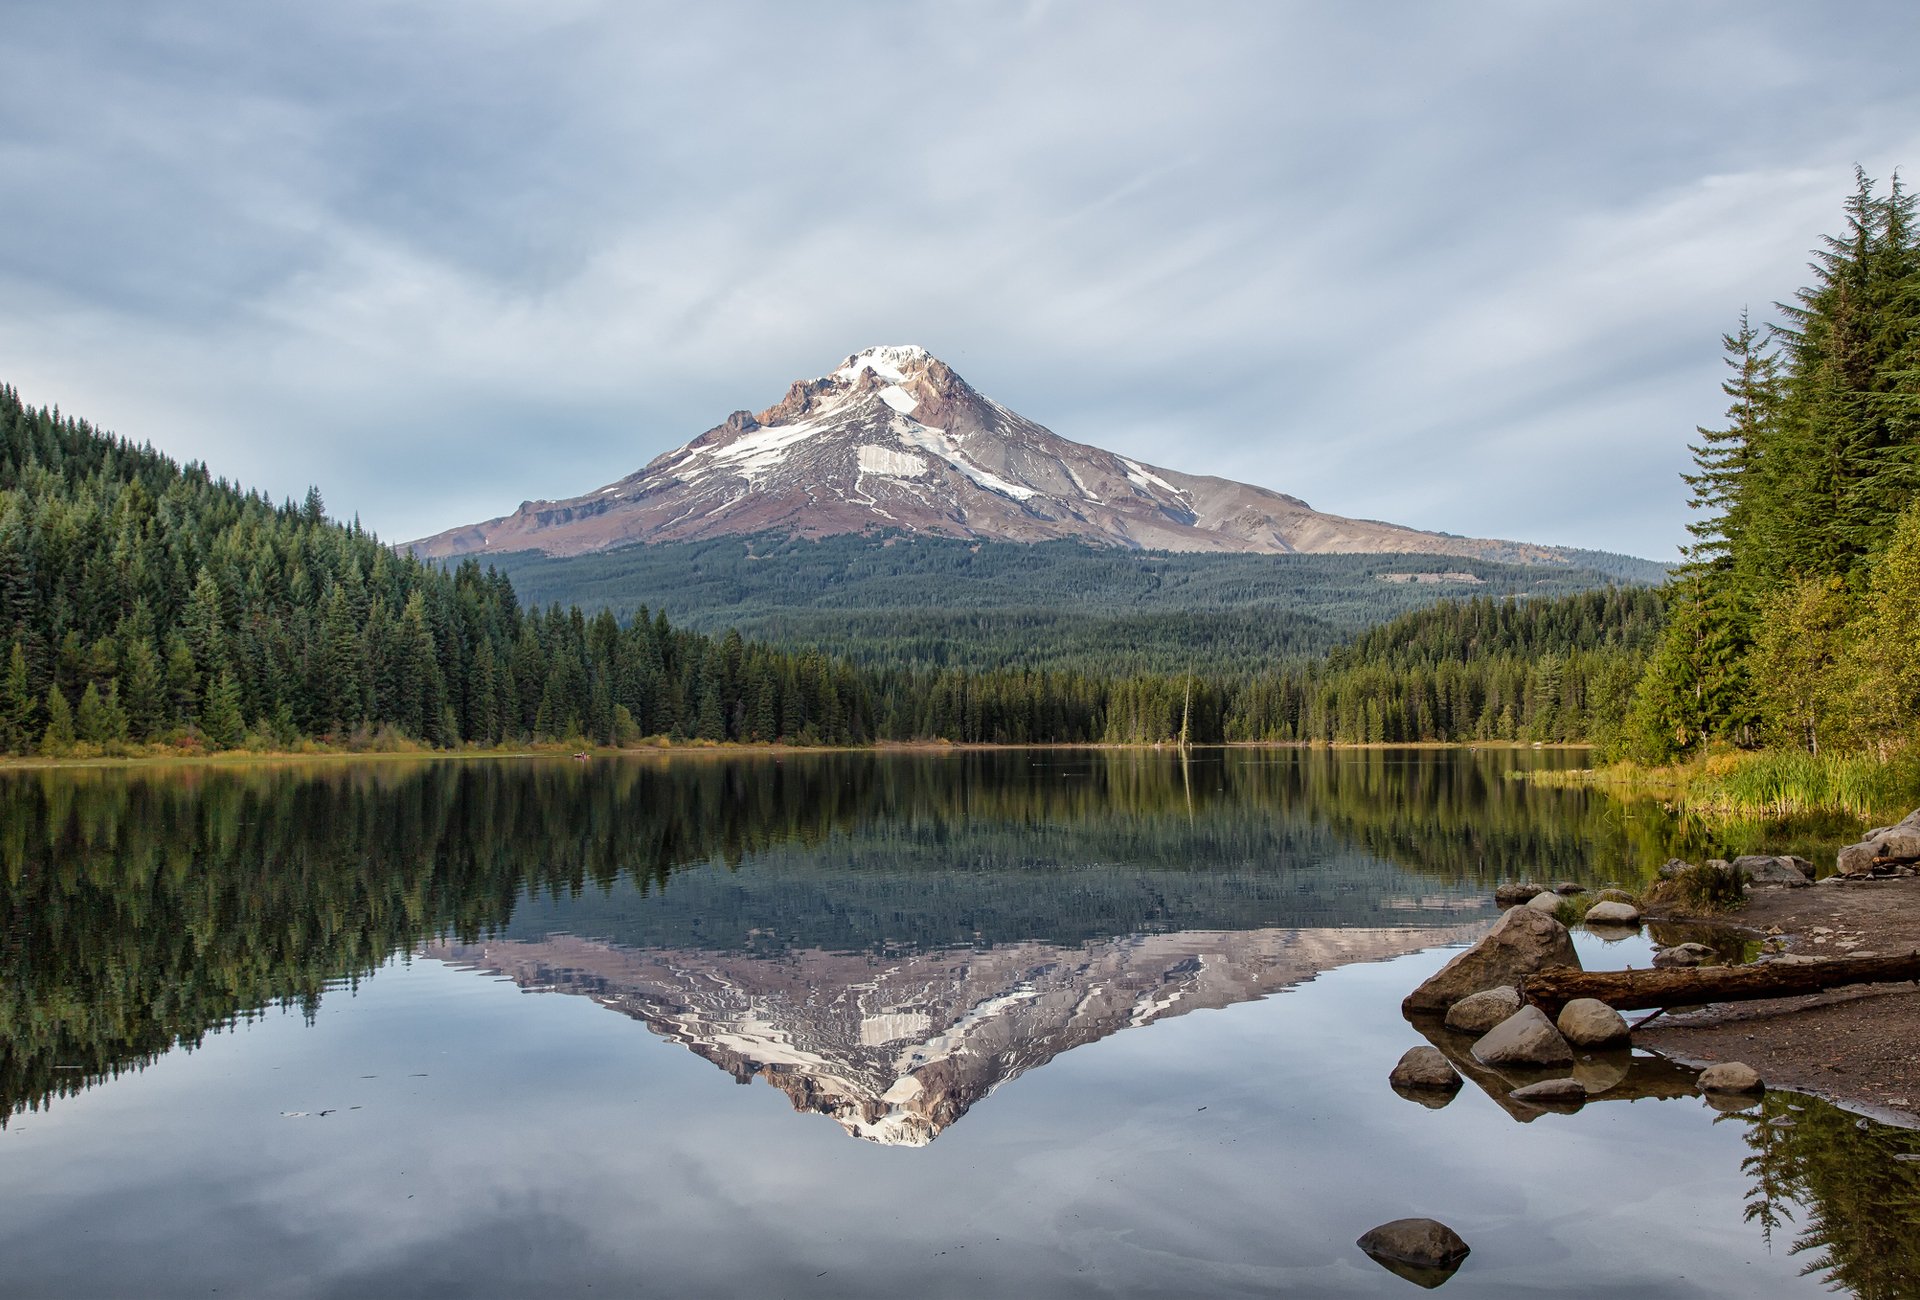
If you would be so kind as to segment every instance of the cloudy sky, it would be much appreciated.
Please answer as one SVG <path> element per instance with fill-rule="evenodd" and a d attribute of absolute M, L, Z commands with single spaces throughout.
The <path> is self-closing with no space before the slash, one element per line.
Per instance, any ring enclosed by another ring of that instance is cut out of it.
<path fill-rule="evenodd" d="M 645 3 L 640 0 L 331 0 L 324 4 L 8 1 L 0 89 L 0 381 L 281 497 L 320 485 L 330 505 L 397 541 L 594 487 L 873 342 L 923 343 L 984 391 L 1061 434 L 1169 466 L 1260 482 L 1334 511 L 1462 532 L 1670 556 L 1686 518 L 1677 475 L 1691 427 L 1719 412 L 1719 337 L 1742 309 L 1790 296 L 1861 164 L 1874 176 L 1920 165 L 1920 5 L 1853 0 L 1845 14 L 1803 3 L 998 3 Z"/>

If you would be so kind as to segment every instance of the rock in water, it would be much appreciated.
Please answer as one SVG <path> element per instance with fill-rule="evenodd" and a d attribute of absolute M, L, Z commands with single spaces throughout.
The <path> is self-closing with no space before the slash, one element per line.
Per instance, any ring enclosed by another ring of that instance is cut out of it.
<path fill-rule="evenodd" d="M 1746 1094 L 1764 1092 L 1765 1085 L 1757 1072 L 1745 1064 L 1738 1062 L 1724 1062 L 1709 1067 L 1702 1071 L 1697 1080 L 1697 1086 L 1704 1093 Z"/>
<path fill-rule="evenodd" d="M 1571 1064 L 1575 1057 L 1569 1044 L 1538 1007 L 1526 1006 L 1490 1031 L 1474 1044 L 1471 1052 L 1477 1060 L 1489 1065 L 1548 1066 Z"/>
<path fill-rule="evenodd" d="M 1543 892 L 1542 887 L 1536 883 L 1526 882 L 1509 882 L 1500 884 L 1495 890 L 1495 903 L 1503 909 L 1524 904 Z"/>
<path fill-rule="evenodd" d="M 1562 900 L 1559 894 L 1552 892 L 1544 892 L 1529 900 L 1526 906 L 1531 909 L 1549 915 L 1553 914 Z"/>
<path fill-rule="evenodd" d="M 1390 1074 L 1390 1084 L 1401 1088 L 1452 1091 L 1463 1085 L 1460 1076 L 1442 1052 L 1431 1046 L 1418 1046 L 1410 1049 L 1403 1055 Z"/>
<path fill-rule="evenodd" d="M 1443 1012 L 1465 996 L 1490 988 L 1517 985 L 1521 977 L 1552 966 L 1580 967 L 1580 963 L 1567 929 L 1551 916 L 1528 908 L 1515 908 L 1504 914 L 1483 939 L 1455 957 L 1402 1001 L 1402 1013 Z"/>
<path fill-rule="evenodd" d="M 1472 994 L 1453 1004 L 1446 1014 L 1445 1023 L 1448 1028 L 1467 1033 L 1482 1035 L 1513 1015 L 1522 1005 L 1517 989 L 1511 986 L 1501 986 Z"/>
<path fill-rule="evenodd" d="M 1676 858 L 1671 858 L 1658 869 L 1658 877 L 1663 880 L 1670 880 L 1677 879 L 1693 869 L 1693 864 Z"/>
<path fill-rule="evenodd" d="M 1713 949 L 1706 945 L 1695 942 L 1687 942 L 1658 949 L 1653 956 L 1653 965 L 1658 968 L 1689 968 L 1708 963 L 1715 955 Z"/>
<path fill-rule="evenodd" d="M 1593 998 L 1579 998 L 1568 1001 L 1558 1016 L 1556 1028 L 1573 1047 L 1601 1048 L 1627 1045 L 1630 1039 L 1629 1026 L 1620 1013 L 1606 1003 Z"/>
<path fill-rule="evenodd" d="M 1579 1108 L 1585 1104 L 1588 1093 L 1584 1083 L 1571 1077 L 1543 1081 L 1512 1090 L 1508 1095 L 1512 1100 L 1539 1106 Z"/>
<path fill-rule="evenodd" d="M 1605 902 L 1617 902 L 1632 905 L 1637 905 L 1635 896 L 1627 891 L 1616 887 L 1605 887 L 1596 892 L 1595 896 L 1598 901 Z"/>
<path fill-rule="evenodd" d="M 1452 1276 L 1470 1252 L 1470 1247 L 1453 1230 L 1435 1220 L 1424 1218 L 1408 1218 L 1380 1225 L 1361 1236 L 1356 1243 L 1369 1257 L 1398 1275 L 1429 1289 L 1438 1286 Z"/>
<path fill-rule="evenodd" d="M 1636 927 L 1640 924 L 1640 912 L 1628 902 L 1605 901 L 1596 904 L 1587 911 L 1585 919 L 1588 924 Z"/>
<path fill-rule="evenodd" d="M 1554 888 L 1555 893 L 1564 897 L 1569 897 L 1586 892 L 1583 886 L 1575 882 L 1569 881 L 1560 881 Z"/>

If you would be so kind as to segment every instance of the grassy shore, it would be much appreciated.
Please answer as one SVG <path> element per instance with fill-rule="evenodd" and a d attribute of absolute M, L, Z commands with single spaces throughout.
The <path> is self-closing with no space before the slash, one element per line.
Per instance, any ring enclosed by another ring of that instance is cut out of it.
<path fill-rule="evenodd" d="M 1520 775 L 1540 785 L 1595 787 L 1625 799 L 1654 798 L 1691 814 L 1715 819 L 1784 818 L 1823 813 L 1847 814 L 1868 821 L 1894 821 L 1920 805 L 1920 752 L 1909 751 L 1889 757 L 1776 751 L 1714 753 L 1680 766 L 1646 767 L 1624 762 L 1601 768 L 1528 772 Z"/>

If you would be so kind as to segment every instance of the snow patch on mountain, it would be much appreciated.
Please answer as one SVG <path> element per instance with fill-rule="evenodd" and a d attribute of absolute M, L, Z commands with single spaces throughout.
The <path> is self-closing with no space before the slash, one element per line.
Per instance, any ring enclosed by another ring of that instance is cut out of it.
<path fill-rule="evenodd" d="M 950 465 L 978 486 L 1022 502 L 1037 495 L 1036 490 L 1009 481 L 980 466 L 967 457 L 959 442 L 944 430 L 909 420 L 896 423 L 894 432 L 904 441 L 927 450 Z"/>
<path fill-rule="evenodd" d="M 865 443 L 857 448 L 859 473 L 898 478 L 918 478 L 927 472 L 929 464 L 921 457 L 913 453 Z"/>

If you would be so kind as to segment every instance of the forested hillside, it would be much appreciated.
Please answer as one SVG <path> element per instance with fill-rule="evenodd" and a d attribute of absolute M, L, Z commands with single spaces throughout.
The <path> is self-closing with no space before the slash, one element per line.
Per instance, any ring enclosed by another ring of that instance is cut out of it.
<path fill-rule="evenodd" d="M 468 562 L 449 572 L 395 553 L 356 525 L 329 521 L 318 493 L 282 505 L 50 410 L 28 408 L 11 388 L 0 388 L 0 718 L 0 746 L 13 753 L 97 754 L 160 746 L 180 750 L 409 743 L 440 747 L 564 739 L 619 745 L 647 737 L 844 744 L 886 739 L 947 739 L 966 742 L 1159 742 L 1175 738 L 1349 741 L 1579 738 L 1607 725 L 1612 686 L 1631 677 L 1654 612 L 1650 596 L 1629 591 L 1443 607 L 1408 615 L 1323 662 L 1308 655 L 1330 639 L 1317 632 L 1258 659 L 1259 671 L 1149 674 L 1121 669 L 1124 656 L 1089 644 L 1085 664 L 1053 670 L 861 666 L 825 653 L 679 629 L 643 606 L 631 620 L 554 605 L 524 610 L 507 575 Z M 1137 615 L 1142 634 L 1179 635 L 1178 612 Z M 1160 587 L 1165 556 L 1132 561 Z M 1251 609 L 1234 615 L 1250 642 L 1259 632 Z"/>
<path fill-rule="evenodd" d="M 1424 555 L 1260 555 L 1134 551 L 1073 541 L 1017 543 L 899 535 L 806 538 L 766 535 L 699 542 L 648 544 L 571 558 L 524 552 L 492 557 L 528 600 L 610 609 L 624 621 L 644 602 L 698 631 L 738 631 L 788 648 L 814 648 L 866 664 L 913 669 L 974 668 L 1068 669 L 1109 674 L 1198 672 L 1209 676 L 1255 673 L 1281 660 L 1317 656 L 1358 630 L 1443 600 L 1481 596 L 1550 597 L 1626 583 L 1658 584 L 1666 572 L 1650 562 L 1595 552 L 1575 552 L 1572 566 L 1520 565 Z"/>
<path fill-rule="evenodd" d="M 1826 239 L 1811 267 L 1812 279 L 1767 323 L 1745 316 L 1724 340 L 1730 372 L 1724 387 L 1730 401 L 1724 426 L 1701 430 L 1688 483 L 1697 517 L 1689 562 L 1669 589 L 1669 626 L 1638 690 L 1625 749 L 1637 757 L 1660 762 L 1716 743 L 1892 754 L 1920 735 L 1920 390 L 1920 241 L 1913 197 L 1896 178 L 1886 191 L 1858 172 L 1840 234 Z"/>

